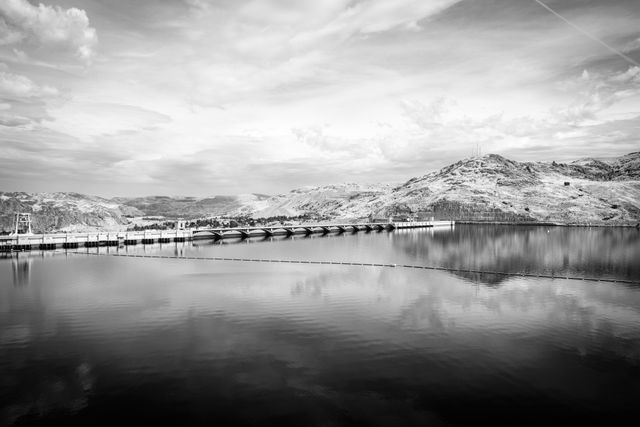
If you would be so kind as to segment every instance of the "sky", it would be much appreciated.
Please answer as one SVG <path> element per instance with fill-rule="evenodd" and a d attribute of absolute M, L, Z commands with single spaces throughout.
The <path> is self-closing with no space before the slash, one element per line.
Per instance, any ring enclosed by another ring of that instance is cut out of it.
<path fill-rule="evenodd" d="M 496 153 L 519 161 L 567 161 L 585 157 L 610 157 L 640 150 L 640 2 L 636 0 L 544 0 L 565 21 L 533 0 L 47 0 L 42 3 L 24 0 L 0 1 L 0 191 L 69 191 L 107 196 L 240 194 L 247 193 L 279 194 L 298 187 L 347 182 L 366 183 L 400 183 L 477 153 Z"/>

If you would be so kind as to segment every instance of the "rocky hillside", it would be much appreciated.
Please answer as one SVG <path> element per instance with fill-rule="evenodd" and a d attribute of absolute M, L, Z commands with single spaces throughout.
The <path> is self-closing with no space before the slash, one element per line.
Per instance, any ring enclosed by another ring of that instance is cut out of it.
<path fill-rule="evenodd" d="M 180 217 L 189 218 L 197 218 L 211 216 L 218 216 L 241 210 L 252 211 L 257 211 L 268 207 L 264 202 L 270 197 L 269 196 L 258 194 L 245 194 L 236 196 L 212 196 L 203 198 L 189 197 L 152 196 L 133 198 L 114 198 L 112 201 L 125 206 L 137 209 L 148 216 L 162 216 L 170 218 L 176 218 Z"/>
<path fill-rule="evenodd" d="M 257 208 L 248 204 L 233 212 L 238 215 L 247 215 L 255 217 L 294 216 L 307 213 L 334 218 L 355 218 L 368 216 L 371 210 L 372 202 L 376 201 L 390 193 L 392 186 L 388 185 L 362 185 L 350 183 L 317 187 L 308 187 L 292 190 L 288 193 L 271 197 L 262 201 L 262 205 Z"/>
<path fill-rule="evenodd" d="M 148 197 L 107 199 L 73 193 L 0 193 L 0 229 L 9 230 L 15 212 L 32 212 L 35 231 L 103 229 L 115 230 L 125 227 L 129 222 L 126 216 L 154 216 L 194 218 L 214 216 L 236 216 L 245 215 L 257 217 L 312 215 L 349 220 L 373 217 L 386 218 L 393 216 L 420 216 L 472 221 L 530 222 L 550 222 L 568 224 L 635 224 L 640 222 L 640 151 L 616 158 L 604 159 L 585 158 L 570 163 L 542 162 L 518 162 L 493 154 L 463 160 L 396 186 L 345 184 L 297 189 L 284 194 L 273 196 L 250 194 L 235 196 L 213 196 L 204 198 L 152 196 Z"/>
<path fill-rule="evenodd" d="M 55 230 L 68 231 L 78 231 L 103 229 L 112 230 L 126 228 L 128 221 L 125 215 L 133 216 L 142 215 L 142 212 L 132 207 L 124 206 L 107 199 L 75 193 L 37 193 L 11 192 L 0 192 L 0 230 L 9 231 L 13 224 L 15 212 L 32 213 L 32 227 L 34 232 L 47 232 Z"/>
<path fill-rule="evenodd" d="M 461 219 L 507 221 L 543 221 L 565 223 L 620 223 L 640 220 L 640 152 L 606 162 L 591 159 L 581 160 L 569 164 L 547 163 L 519 163 L 497 155 L 491 155 L 464 160 L 419 178 L 415 178 L 394 189 L 384 205 L 384 213 L 401 213 L 429 212 L 437 216 Z"/>
<path fill-rule="evenodd" d="M 618 158 L 602 160 L 583 159 L 570 163 L 518 162 L 493 154 L 463 160 L 423 176 L 414 178 L 396 187 L 329 186 L 298 190 L 268 199 L 266 208 L 251 212 L 256 216 L 268 216 L 275 212 L 293 215 L 308 212 L 343 218 L 386 217 L 399 215 L 447 218 L 462 220 L 501 221 L 510 222 L 539 221 L 572 224 L 626 224 L 640 222 L 640 153 L 632 153 Z"/>

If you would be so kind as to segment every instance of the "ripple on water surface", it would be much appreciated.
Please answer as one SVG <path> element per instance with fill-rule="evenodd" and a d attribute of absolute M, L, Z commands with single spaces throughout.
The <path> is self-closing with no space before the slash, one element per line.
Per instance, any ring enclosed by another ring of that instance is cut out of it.
<path fill-rule="evenodd" d="M 635 402 L 640 395 L 640 287 L 628 284 L 574 281 L 399 268 L 220 261 L 178 260 L 70 255 L 60 251 L 43 256 L 36 252 L 0 258 L 0 396 L 3 424 L 23 424 L 67 422 L 113 424 L 126 412 L 130 421 L 204 424 L 213 419 L 223 424 L 386 425 L 467 424 L 484 417 L 497 424 L 589 421 L 618 420 L 637 411 Z M 412 264 L 511 272 L 549 272 L 639 281 L 640 240 L 635 230 L 548 229 L 532 227 L 458 227 L 438 232 L 409 231 L 231 244 L 180 244 L 90 249 L 98 253 L 301 260 Z"/>

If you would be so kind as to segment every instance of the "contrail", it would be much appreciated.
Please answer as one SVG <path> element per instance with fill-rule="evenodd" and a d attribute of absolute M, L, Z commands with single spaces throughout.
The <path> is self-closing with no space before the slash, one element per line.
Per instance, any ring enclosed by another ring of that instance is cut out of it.
<path fill-rule="evenodd" d="M 587 31 L 576 25 L 565 18 L 543 2 L 539 0 L 533 0 L 538 4 L 575 29 L 592 40 L 600 44 L 609 50 L 627 61 L 633 65 L 640 67 L 640 63 L 631 58 L 608 44 L 596 37 L 591 34 Z"/>

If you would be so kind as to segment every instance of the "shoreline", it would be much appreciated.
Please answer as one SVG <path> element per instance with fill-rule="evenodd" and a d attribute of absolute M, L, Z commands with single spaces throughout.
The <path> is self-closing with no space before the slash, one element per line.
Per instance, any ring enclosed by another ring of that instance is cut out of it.
<path fill-rule="evenodd" d="M 559 227 L 589 227 L 612 228 L 618 227 L 623 228 L 636 228 L 640 229 L 640 221 L 635 223 L 568 223 L 556 222 L 534 221 L 517 221 L 513 222 L 507 221 L 493 221 L 471 220 L 453 220 L 455 224 L 474 225 L 492 225 L 515 226 L 536 226 Z M 133 233 L 136 231 L 130 230 L 99 229 L 93 228 L 89 230 L 71 231 L 47 231 L 39 234 L 69 234 L 92 233 Z M 148 232 L 171 231 L 174 229 L 148 229 Z M 9 238 L 10 234 L 0 234 L 0 239 L 5 238 Z M 223 229 L 231 227 L 220 227 Z M 143 229 L 138 232 L 144 232 Z"/>
<path fill-rule="evenodd" d="M 625 224 L 617 223 L 618 224 L 610 223 L 609 224 L 603 223 L 569 223 L 555 222 L 533 221 L 520 221 L 516 222 L 494 221 L 460 220 L 456 220 L 455 224 L 476 225 L 495 225 L 518 226 L 541 226 L 564 227 L 591 227 L 612 228 L 616 227 L 627 228 L 640 228 L 640 222 L 634 224 L 630 223 L 623 223 Z"/>

